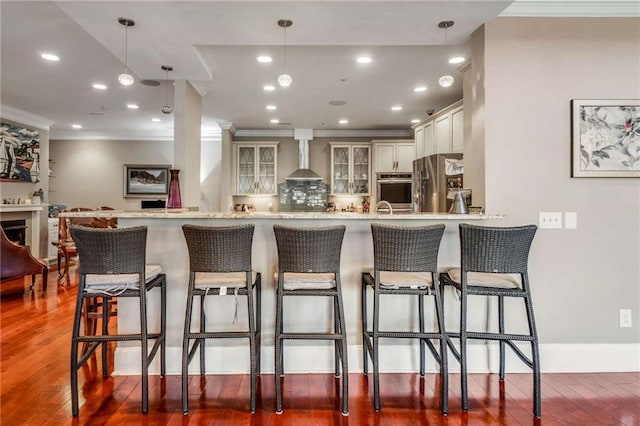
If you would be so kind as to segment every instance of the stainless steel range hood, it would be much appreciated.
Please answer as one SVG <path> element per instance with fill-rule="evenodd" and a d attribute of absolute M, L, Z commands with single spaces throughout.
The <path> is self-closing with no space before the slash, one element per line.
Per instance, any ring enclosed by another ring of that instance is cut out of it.
<path fill-rule="evenodd" d="M 313 129 L 294 129 L 294 139 L 298 140 L 299 144 L 299 168 L 289 175 L 285 180 L 290 181 L 321 181 L 322 177 L 309 168 L 309 140 L 313 140 Z"/>

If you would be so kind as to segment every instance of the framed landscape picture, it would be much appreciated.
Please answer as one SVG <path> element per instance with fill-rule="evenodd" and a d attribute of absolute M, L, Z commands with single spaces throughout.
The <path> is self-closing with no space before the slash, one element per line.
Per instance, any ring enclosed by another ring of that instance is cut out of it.
<path fill-rule="evenodd" d="M 572 177 L 640 177 L 640 99 L 620 100 L 575 100 L 571 101 L 572 107 Z"/>
<path fill-rule="evenodd" d="M 124 197 L 153 198 L 160 196 L 166 196 L 168 192 L 169 173 L 170 165 L 155 165 L 133 164 L 124 164 Z"/>

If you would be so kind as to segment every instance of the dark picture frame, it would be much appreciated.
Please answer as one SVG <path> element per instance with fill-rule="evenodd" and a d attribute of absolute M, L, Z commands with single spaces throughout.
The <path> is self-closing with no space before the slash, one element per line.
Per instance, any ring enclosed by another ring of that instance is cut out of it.
<path fill-rule="evenodd" d="M 640 99 L 594 100 L 573 99 L 571 103 L 572 115 L 572 160 L 571 177 L 640 177 Z"/>
<path fill-rule="evenodd" d="M 166 164 L 124 164 L 123 189 L 125 198 L 156 198 L 160 196 L 165 196 L 168 194 L 169 174 L 170 165 Z"/>

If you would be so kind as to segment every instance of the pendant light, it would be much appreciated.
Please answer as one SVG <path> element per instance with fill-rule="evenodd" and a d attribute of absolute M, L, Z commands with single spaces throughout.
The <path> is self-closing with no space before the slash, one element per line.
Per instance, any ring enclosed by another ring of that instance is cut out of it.
<path fill-rule="evenodd" d="M 172 106 L 169 105 L 169 85 L 170 85 L 168 77 L 168 72 L 173 70 L 172 66 L 167 66 L 163 65 L 161 68 L 165 71 L 166 75 L 166 102 L 164 106 L 162 107 L 161 111 L 165 114 L 171 114 L 173 110 Z"/>
<path fill-rule="evenodd" d="M 119 18 L 118 22 L 125 27 L 125 68 L 124 72 L 118 76 L 118 80 L 121 84 L 125 86 L 129 86 L 133 84 L 134 80 L 133 75 L 129 74 L 128 67 L 128 54 L 127 50 L 128 46 L 128 28 L 133 26 L 136 24 L 133 20 L 126 18 Z"/>
<path fill-rule="evenodd" d="M 277 78 L 278 84 L 282 87 L 289 87 L 292 83 L 292 78 L 286 71 L 286 29 L 292 25 L 292 21 L 287 19 L 281 19 L 277 22 L 280 27 L 284 28 L 284 72 Z"/>
<path fill-rule="evenodd" d="M 438 82 L 441 87 L 446 88 L 452 86 L 455 80 L 453 76 L 447 73 L 439 78 Z M 454 21 L 441 21 L 438 25 L 439 28 L 443 28 L 445 31 L 445 59 L 447 56 L 447 30 L 454 25 Z"/>

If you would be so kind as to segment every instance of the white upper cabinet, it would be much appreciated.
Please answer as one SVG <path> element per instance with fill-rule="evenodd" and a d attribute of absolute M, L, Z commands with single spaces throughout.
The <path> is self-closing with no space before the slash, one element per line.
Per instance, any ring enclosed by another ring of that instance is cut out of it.
<path fill-rule="evenodd" d="M 370 195 L 370 145 L 360 144 L 351 144 L 331 143 L 331 195 Z"/>
<path fill-rule="evenodd" d="M 376 173 L 403 172 L 412 173 L 413 161 L 416 157 L 415 144 L 413 141 L 402 140 L 390 141 L 374 141 L 371 142 L 374 144 L 375 170 Z"/>
<path fill-rule="evenodd" d="M 415 142 L 416 158 L 420 158 L 426 156 L 431 155 L 435 153 L 434 145 L 433 130 L 433 122 L 429 121 L 424 123 L 424 125 L 415 129 Z"/>
<path fill-rule="evenodd" d="M 277 143 L 270 142 L 268 143 L 234 143 L 235 147 L 234 153 L 235 157 L 235 195 L 252 195 L 256 194 L 271 195 L 277 195 Z"/>
<path fill-rule="evenodd" d="M 414 137 L 416 145 L 416 157 L 418 158 L 437 153 L 462 153 L 464 144 L 464 117 L 462 99 L 438 112 L 428 119 L 414 126 L 415 133 Z"/>
<path fill-rule="evenodd" d="M 444 115 L 444 116 L 436 118 L 434 122 L 435 138 L 435 153 L 439 154 L 451 152 L 451 123 L 450 118 L 448 114 Z"/>
<path fill-rule="evenodd" d="M 451 111 L 451 151 L 455 153 L 462 153 L 464 146 L 464 115 L 463 110 L 461 105 L 460 107 L 455 109 Z"/>

